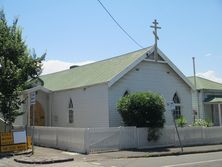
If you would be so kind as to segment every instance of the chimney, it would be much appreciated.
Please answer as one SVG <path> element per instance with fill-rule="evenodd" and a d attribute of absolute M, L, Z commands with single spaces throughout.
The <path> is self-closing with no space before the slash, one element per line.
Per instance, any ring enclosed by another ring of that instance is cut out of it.
<path fill-rule="evenodd" d="M 80 66 L 78 65 L 74 65 L 70 66 L 70 69 L 76 68 Z"/>

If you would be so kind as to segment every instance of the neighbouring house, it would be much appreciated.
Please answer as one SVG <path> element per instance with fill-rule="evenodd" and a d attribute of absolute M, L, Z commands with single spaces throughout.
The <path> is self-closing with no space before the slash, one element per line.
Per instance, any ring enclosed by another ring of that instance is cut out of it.
<path fill-rule="evenodd" d="M 193 92 L 192 98 L 193 110 L 197 112 L 197 118 L 199 118 L 207 120 L 213 123 L 214 126 L 222 126 L 222 113 L 221 115 L 222 109 L 222 84 L 206 79 L 200 77 L 196 77 L 196 92 Z M 194 77 L 188 77 L 188 78 L 194 85 L 194 82 L 195 84 Z"/>
<path fill-rule="evenodd" d="M 123 96 L 129 93 L 148 91 L 158 93 L 165 98 L 165 104 L 169 101 L 174 101 L 175 103 L 176 109 L 174 113 L 177 118 L 181 115 L 185 116 L 189 124 L 191 124 L 193 120 L 192 109 L 192 94 L 193 86 L 177 67 L 173 64 L 161 50 L 157 50 L 157 56 L 154 56 L 154 47 L 149 47 L 140 50 L 97 62 L 81 66 L 74 66 L 67 70 L 46 75 L 40 77 L 44 84 L 25 91 L 23 96 L 27 99 L 25 104 L 21 107 L 25 114 L 16 120 L 16 124 L 32 125 L 33 121 L 33 109 L 35 114 L 35 125 L 42 126 L 78 127 L 86 128 L 89 127 L 113 127 L 122 126 L 123 124 L 121 117 L 117 110 L 117 101 Z M 165 111 L 166 125 L 172 125 L 173 123 L 172 115 L 170 111 Z M 34 106 L 30 104 L 31 92 L 36 92 L 37 96 L 36 104 Z"/>

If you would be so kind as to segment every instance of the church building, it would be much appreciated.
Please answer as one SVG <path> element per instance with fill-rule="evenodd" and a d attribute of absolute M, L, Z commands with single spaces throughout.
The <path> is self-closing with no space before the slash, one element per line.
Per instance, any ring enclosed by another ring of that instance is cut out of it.
<path fill-rule="evenodd" d="M 81 66 L 75 66 L 63 71 L 41 76 L 40 78 L 44 83 L 44 85 L 35 87 L 24 92 L 24 97 L 27 97 L 26 103 L 21 107 L 25 111 L 24 115 L 19 117 L 16 122 L 25 125 L 32 125 L 33 109 L 35 113 L 35 125 L 42 126 L 78 127 L 109 127 L 124 126 L 120 115 L 117 110 L 117 103 L 120 98 L 127 94 L 137 92 L 143 92 L 148 91 L 157 93 L 164 97 L 166 105 L 168 101 L 174 101 L 176 109 L 174 113 L 177 118 L 181 115 L 185 116 L 189 123 L 192 124 L 192 85 L 182 73 L 165 55 L 161 50 L 157 49 L 157 55 L 156 59 L 154 55 L 155 47 L 149 47 L 134 52 L 115 57 L 105 60 Z M 166 125 L 172 125 L 172 114 L 169 110 L 165 112 Z M 36 91 L 36 103 L 34 106 L 30 104 L 31 93 Z"/>
<path fill-rule="evenodd" d="M 157 48 L 157 28 L 158 30 L 156 19 L 152 28 L 154 27 L 155 45 L 150 47 L 141 49 L 136 51 L 119 56 L 89 64 L 80 66 L 72 66 L 70 69 L 46 75 L 39 77 L 44 84 L 25 91 L 23 96 L 27 99 L 25 104 L 21 108 L 26 113 L 17 119 L 15 124 L 31 125 L 42 126 L 71 127 L 85 128 L 92 127 L 116 127 L 124 125 L 121 117 L 117 110 L 117 103 L 119 99 L 127 94 L 137 92 L 144 92 L 148 91 L 157 93 L 164 97 L 166 104 L 173 101 L 175 104 L 175 110 L 173 114 L 177 118 L 182 115 L 186 118 L 189 124 L 193 122 L 192 101 L 192 93 L 193 89 L 192 85 L 179 69 L 173 64 L 161 50 Z M 166 125 L 173 125 L 173 117 L 171 111 L 166 110 L 165 115 Z M 33 92 L 36 92 L 36 103 L 31 105 L 33 97 Z M 33 122 L 33 110 L 35 114 Z"/>

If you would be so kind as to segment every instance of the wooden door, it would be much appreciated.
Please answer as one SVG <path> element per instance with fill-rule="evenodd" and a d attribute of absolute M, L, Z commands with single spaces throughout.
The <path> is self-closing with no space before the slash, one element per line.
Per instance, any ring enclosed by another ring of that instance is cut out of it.
<path fill-rule="evenodd" d="M 34 114 L 35 120 L 34 125 L 37 126 L 44 126 L 45 124 L 45 115 L 43 109 L 41 105 L 37 100 L 36 103 L 34 107 L 34 111 L 35 115 Z M 31 105 L 30 110 L 30 124 L 32 127 L 33 123 L 33 105 Z"/>

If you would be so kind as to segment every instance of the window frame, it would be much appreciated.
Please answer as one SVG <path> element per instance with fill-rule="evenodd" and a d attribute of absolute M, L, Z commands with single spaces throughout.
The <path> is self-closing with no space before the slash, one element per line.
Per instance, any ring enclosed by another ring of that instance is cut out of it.
<path fill-rule="evenodd" d="M 74 123 L 74 111 L 71 109 L 69 109 L 69 122 L 70 124 Z"/>
<path fill-rule="evenodd" d="M 177 91 L 175 94 L 174 92 L 173 98 L 174 99 L 172 99 L 175 105 L 175 110 L 174 108 L 173 115 L 174 119 L 177 119 L 182 116 L 182 112 L 181 109 L 182 111 L 180 96 L 179 98 Z"/>
<path fill-rule="evenodd" d="M 70 98 L 68 106 L 68 122 L 69 124 L 73 124 L 74 122 L 74 107 L 72 99 Z"/>

